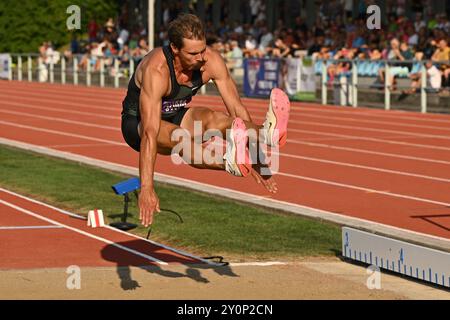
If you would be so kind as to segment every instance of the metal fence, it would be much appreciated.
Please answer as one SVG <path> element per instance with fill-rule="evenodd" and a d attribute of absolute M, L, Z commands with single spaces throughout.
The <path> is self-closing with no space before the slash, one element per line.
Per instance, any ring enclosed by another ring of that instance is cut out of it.
<path fill-rule="evenodd" d="M 322 104 L 327 104 L 328 98 L 327 96 L 328 92 L 329 78 L 328 69 L 331 65 L 335 65 L 341 63 L 347 63 L 351 65 L 350 70 L 341 73 L 336 76 L 337 80 L 330 83 L 335 87 L 339 87 L 342 95 L 350 98 L 340 100 L 349 101 L 353 107 L 358 107 L 358 90 L 363 89 L 384 89 L 384 108 L 389 111 L 392 105 L 391 101 L 391 97 L 394 85 L 387 81 L 388 75 L 394 77 L 408 79 L 411 74 L 420 74 L 420 107 L 422 113 L 427 113 L 428 97 L 429 93 L 438 93 L 435 89 L 427 86 L 427 70 L 425 66 L 426 61 L 410 60 L 379 60 L 375 61 L 365 60 L 339 60 L 329 59 L 327 60 L 317 60 L 315 65 L 316 71 L 316 75 L 320 73 L 321 83 L 321 100 Z M 360 83 L 360 78 L 363 77 L 373 78 L 378 77 L 379 70 L 383 70 L 384 76 L 384 82 L 378 84 L 364 85 Z M 433 61 L 434 64 L 441 64 L 450 65 L 450 61 Z M 399 89 L 410 89 L 410 86 L 395 86 Z M 404 69 L 399 72 L 391 73 L 390 70 L 398 69 Z M 408 64 L 411 70 L 406 67 Z"/>
<path fill-rule="evenodd" d="M 48 57 L 45 61 L 37 54 L 30 53 L 28 54 L 10 54 L 10 59 L 9 80 L 15 79 L 22 81 L 26 79 L 30 81 L 48 82 L 53 83 L 57 82 L 62 84 L 71 83 L 75 85 L 84 84 L 87 86 L 97 85 L 101 87 L 105 87 L 108 79 L 112 83 L 113 87 L 119 87 L 119 80 L 122 78 L 129 78 L 133 74 L 135 66 L 135 59 L 130 59 L 126 69 L 121 64 L 120 57 L 116 56 L 106 57 L 97 57 L 99 69 L 95 71 L 91 63 L 92 56 L 78 55 L 74 55 L 69 58 L 56 54 Z M 80 69 L 80 63 L 84 59 L 89 59 L 85 65 L 85 69 Z M 98 82 L 93 82 L 94 75 Z M 107 62 L 112 60 L 112 64 Z"/>
<path fill-rule="evenodd" d="M 103 87 L 108 86 L 117 88 L 122 86 L 126 86 L 133 73 L 136 66 L 141 57 L 130 58 L 128 63 L 124 64 L 119 56 L 103 57 L 97 57 L 96 69 L 91 63 L 92 56 L 80 55 L 74 55 L 69 58 L 57 54 L 49 58 L 46 64 L 39 54 L 28 53 L 30 54 L 10 54 L 9 80 L 16 79 L 20 81 L 24 80 L 66 84 L 70 83 L 75 85 L 84 84 L 89 87 L 93 85 Z M 333 91 L 339 91 L 341 105 L 349 105 L 355 107 L 359 105 L 358 95 L 361 90 L 374 88 L 374 86 L 362 83 L 361 78 L 375 78 L 379 69 L 384 69 L 385 76 L 389 74 L 392 67 L 399 64 L 411 64 L 412 70 L 400 76 L 407 79 L 409 74 L 418 72 L 421 76 L 420 95 L 420 111 L 426 114 L 428 97 L 433 88 L 427 87 L 427 71 L 425 65 L 426 61 L 409 60 L 405 61 L 381 60 L 376 61 L 364 60 L 336 60 L 332 59 L 322 60 L 314 60 L 314 66 L 318 84 L 320 88 L 320 97 L 317 101 L 328 105 L 329 85 L 328 67 L 341 63 L 348 63 L 352 66 L 348 71 L 338 74 L 335 81 L 331 83 Z M 384 90 L 384 109 L 390 110 L 392 105 L 391 99 L 393 88 L 387 81 L 378 84 L 378 90 Z M 242 80 L 244 76 L 244 71 L 240 65 L 232 71 L 238 86 L 242 86 Z M 84 69 L 80 69 L 80 62 L 84 59 L 88 59 Z M 441 61 L 436 63 L 450 65 L 450 61 Z M 400 89 L 407 89 L 407 86 L 396 86 Z M 205 85 L 200 92 L 205 95 Z"/>

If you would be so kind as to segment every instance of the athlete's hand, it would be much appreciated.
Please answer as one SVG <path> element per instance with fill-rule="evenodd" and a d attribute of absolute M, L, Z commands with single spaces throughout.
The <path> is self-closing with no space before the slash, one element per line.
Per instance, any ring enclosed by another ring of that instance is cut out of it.
<path fill-rule="evenodd" d="M 258 184 L 262 184 L 270 193 L 277 193 L 278 189 L 277 184 L 275 180 L 272 175 L 266 175 L 262 176 L 259 172 L 260 168 L 261 167 L 256 165 L 252 167 L 251 171 L 251 175 L 255 180 Z"/>
<path fill-rule="evenodd" d="M 149 189 L 141 189 L 139 200 L 139 204 L 140 220 L 143 226 L 147 227 L 153 223 L 153 216 L 155 211 L 160 213 L 159 203 L 159 199 L 153 188 Z"/>

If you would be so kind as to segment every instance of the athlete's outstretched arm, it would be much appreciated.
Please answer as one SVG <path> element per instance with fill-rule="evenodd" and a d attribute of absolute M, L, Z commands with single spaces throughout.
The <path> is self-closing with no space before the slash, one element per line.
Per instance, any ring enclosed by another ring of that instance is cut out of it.
<path fill-rule="evenodd" d="M 217 52 L 212 50 L 210 57 L 208 61 L 213 68 L 211 68 L 211 77 L 220 93 L 228 111 L 232 117 L 239 117 L 247 122 L 252 122 L 250 115 L 246 108 L 243 105 L 240 98 L 237 87 L 234 81 L 231 76 L 223 58 Z"/>
<path fill-rule="evenodd" d="M 141 138 L 139 162 L 139 168 L 141 184 L 141 190 L 139 200 L 140 219 L 142 223 L 146 227 L 153 222 L 153 215 L 156 209 L 159 213 L 159 200 L 154 190 L 154 169 L 157 152 L 157 137 L 159 132 L 161 119 L 161 108 L 162 98 L 165 93 L 167 82 L 163 81 L 164 77 L 161 72 L 150 67 L 143 69 L 143 74 L 141 86 L 140 101 L 141 129 Z"/>

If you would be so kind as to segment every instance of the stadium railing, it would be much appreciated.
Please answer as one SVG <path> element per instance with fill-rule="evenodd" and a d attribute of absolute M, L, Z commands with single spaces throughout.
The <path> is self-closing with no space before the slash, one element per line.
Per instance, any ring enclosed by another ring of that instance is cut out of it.
<path fill-rule="evenodd" d="M 349 96 L 350 104 L 354 107 L 358 107 L 358 89 L 384 89 L 384 107 L 387 111 L 391 109 L 391 96 L 394 85 L 390 84 L 386 80 L 388 74 L 397 78 L 407 79 L 412 74 L 416 74 L 420 73 L 421 77 L 420 95 L 421 99 L 420 105 L 422 114 L 427 112 L 427 96 L 429 92 L 434 92 L 433 88 L 427 86 L 427 71 L 425 65 L 427 60 L 401 60 L 363 60 L 355 59 L 351 60 L 345 59 L 316 59 L 314 66 L 316 75 L 319 75 L 321 79 L 321 98 L 322 104 L 327 104 L 328 99 L 327 95 L 329 85 L 340 87 L 341 91 L 347 88 L 345 94 Z M 339 63 L 347 63 L 351 64 L 350 70 L 337 74 L 335 80 L 331 84 L 329 81 L 328 68 Z M 374 78 L 378 78 L 379 70 L 384 70 L 384 81 L 377 83 L 368 85 L 360 84 L 360 77 Z M 450 65 L 450 61 L 433 61 L 433 64 L 443 64 Z M 410 86 L 394 86 L 398 89 L 410 89 Z M 396 72 L 390 73 L 391 70 Z"/>
<path fill-rule="evenodd" d="M 117 56 L 103 57 L 97 57 L 99 64 L 98 70 L 94 70 L 90 62 L 86 64 L 86 70 L 80 70 L 79 65 L 85 55 L 81 54 L 72 55 L 69 59 L 57 52 L 52 56 L 48 56 L 47 63 L 36 53 L 19 54 L 9 53 L 9 61 L 8 80 L 13 79 L 54 83 L 57 82 L 62 84 L 71 83 L 75 85 L 84 84 L 88 86 L 97 85 L 101 87 L 110 86 L 117 88 L 121 86 L 126 86 L 140 57 L 131 58 L 127 64 L 121 63 L 121 57 Z M 341 104 L 349 104 L 354 107 L 358 106 L 358 90 L 375 88 L 384 90 L 384 108 L 387 110 L 391 109 L 391 102 L 392 86 L 385 82 L 376 84 L 366 85 L 360 82 L 360 78 L 376 78 L 380 69 L 384 69 L 386 75 L 392 66 L 400 64 L 411 66 L 411 70 L 400 70 L 397 76 L 401 78 L 408 78 L 411 73 L 420 73 L 422 78 L 420 90 L 421 101 L 420 106 L 422 114 L 427 112 L 427 96 L 432 88 L 427 87 L 427 74 L 424 61 L 410 60 L 405 61 L 389 60 L 379 60 L 373 61 L 369 60 L 325 59 L 317 59 L 314 63 L 314 72 L 319 79 L 322 105 L 328 103 L 328 89 L 330 85 L 341 90 L 341 95 L 347 95 L 349 99 L 341 99 Z M 349 71 L 337 75 L 333 83 L 328 82 L 328 67 L 332 64 L 337 64 L 343 62 L 350 63 L 352 67 Z M 241 65 L 233 69 L 232 75 L 242 78 L 244 74 L 243 69 Z M 433 62 L 433 63 L 450 65 L 450 61 Z M 409 89 L 409 86 L 397 86 L 398 89 Z M 205 95 L 205 85 L 200 92 Z M 91 59 L 92 55 L 86 58 Z"/>

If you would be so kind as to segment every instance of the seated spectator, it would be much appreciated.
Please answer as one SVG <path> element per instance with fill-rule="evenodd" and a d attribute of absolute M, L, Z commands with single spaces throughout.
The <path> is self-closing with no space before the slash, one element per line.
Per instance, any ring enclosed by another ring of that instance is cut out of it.
<path fill-rule="evenodd" d="M 259 47 L 260 55 L 264 56 L 266 53 L 266 48 L 269 46 L 273 39 L 273 35 L 271 31 L 269 30 L 268 29 L 266 25 L 263 25 L 261 29 L 261 36 L 259 40 Z"/>
<path fill-rule="evenodd" d="M 129 36 L 130 35 L 128 30 L 124 27 L 122 26 L 120 33 L 116 41 L 117 41 L 118 45 L 118 49 L 121 50 L 122 50 L 126 42 L 127 44 Z"/>
<path fill-rule="evenodd" d="M 356 51 L 356 49 L 348 49 L 344 48 L 344 49 L 338 51 L 333 58 L 335 60 L 333 64 L 329 65 L 327 69 L 328 79 L 328 86 L 332 86 L 336 77 L 342 74 L 350 71 L 352 67 L 352 63 L 348 61 L 340 61 L 338 60 L 354 59 Z"/>
<path fill-rule="evenodd" d="M 395 78 L 398 76 L 404 76 L 408 75 L 410 70 L 412 67 L 411 63 L 394 62 L 394 63 L 389 64 L 389 72 L 387 76 L 384 68 L 380 68 L 378 72 L 379 72 L 379 81 L 384 84 L 385 81 L 387 81 L 387 85 L 391 87 L 392 90 L 396 91 L 396 83 Z M 395 61 L 403 61 L 408 59 L 406 58 L 412 59 L 412 54 L 409 49 L 408 45 L 406 43 L 402 43 L 402 47 L 401 49 L 399 39 L 395 38 L 390 41 L 390 47 L 387 51 L 387 59 Z"/>
<path fill-rule="evenodd" d="M 376 49 L 370 50 L 369 51 L 369 59 L 373 61 L 380 60 L 382 59 L 382 54 L 380 50 L 375 48 Z"/>
<path fill-rule="evenodd" d="M 99 45 L 100 51 L 101 49 L 101 54 L 100 58 L 103 59 L 105 64 L 106 68 L 112 67 L 114 64 L 114 57 L 117 53 L 116 49 L 115 48 L 111 42 L 106 38 L 105 38 L 103 42 Z M 95 70 L 99 70 L 100 68 L 100 60 L 98 59 L 95 69 Z"/>
<path fill-rule="evenodd" d="M 238 43 L 238 42 L 234 40 L 230 42 L 229 46 L 229 50 L 225 55 L 226 60 L 226 64 L 230 71 L 231 72 L 233 72 L 235 68 L 240 68 L 242 67 L 243 59 L 243 51 L 239 48 Z"/>
<path fill-rule="evenodd" d="M 267 48 L 267 53 L 271 56 L 277 58 L 285 58 L 291 55 L 291 48 L 285 44 L 282 38 L 277 38 L 272 47 Z"/>
<path fill-rule="evenodd" d="M 99 43 L 97 42 L 91 42 L 87 47 L 87 53 L 83 55 L 83 56 L 81 60 L 78 65 L 79 70 L 87 70 L 87 67 L 89 63 L 92 68 L 92 66 L 96 66 L 98 61 L 97 62 L 98 57 L 102 55 L 100 50 L 99 52 Z"/>
<path fill-rule="evenodd" d="M 427 72 L 427 81 L 426 88 L 427 92 L 439 92 L 441 88 L 442 82 L 442 74 L 440 70 L 434 65 L 433 65 L 432 61 L 427 61 L 425 65 Z M 404 99 L 407 95 L 420 92 L 420 89 L 422 81 L 422 73 L 415 73 L 410 75 L 411 83 L 411 89 L 403 91 L 398 100 Z"/>
<path fill-rule="evenodd" d="M 314 57 L 314 53 L 317 53 L 321 51 L 321 49 L 324 45 L 324 37 L 316 37 L 316 41 L 314 43 L 308 50 L 308 55 Z"/>
<path fill-rule="evenodd" d="M 138 47 L 132 52 L 132 56 L 139 59 L 139 60 L 146 55 L 149 51 L 149 47 L 145 38 L 141 38 L 138 43 Z"/>
<path fill-rule="evenodd" d="M 432 60 L 437 62 L 450 61 L 450 48 L 448 44 L 447 40 L 443 39 L 439 41 L 437 48 L 432 57 Z M 445 89 L 446 88 L 450 88 L 450 62 L 448 63 L 439 63 L 438 65 L 443 75 L 443 80 Z"/>
<path fill-rule="evenodd" d="M 251 33 L 248 33 L 245 41 L 245 45 L 243 51 L 245 57 L 254 57 L 258 56 L 257 47 L 258 44 L 256 39 L 255 39 Z"/>
<path fill-rule="evenodd" d="M 122 50 L 119 51 L 120 67 L 123 68 L 128 68 L 130 63 L 131 55 L 131 53 L 128 44 L 124 44 Z"/>
<path fill-rule="evenodd" d="M 432 57 L 432 60 L 435 61 L 446 61 L 450 60 L 450 48 L 448 45 L 448 44 L 447 40 L 443 39 L 441 40 L 440 40 L 437 46 L 437 48 Z"/>

